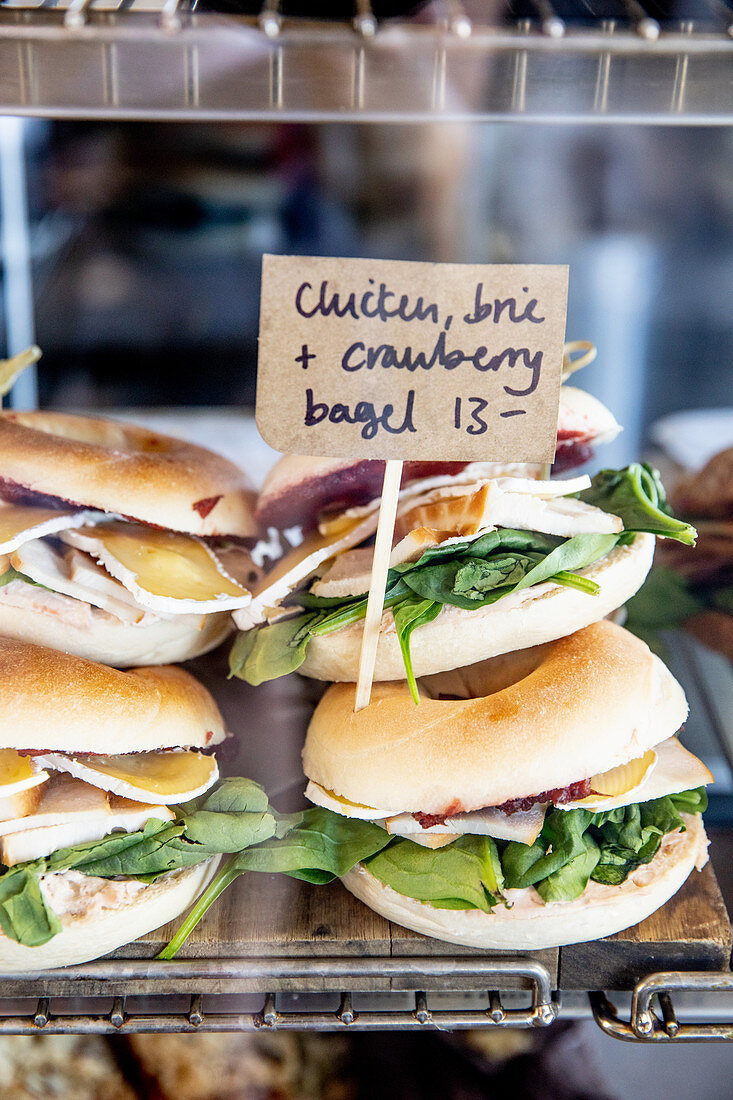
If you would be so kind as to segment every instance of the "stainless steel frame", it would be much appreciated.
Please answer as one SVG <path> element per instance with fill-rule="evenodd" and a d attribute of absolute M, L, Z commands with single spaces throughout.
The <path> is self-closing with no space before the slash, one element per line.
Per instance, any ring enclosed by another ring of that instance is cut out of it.
<path fill-rule="evenodd" d="M 459 3 L 432 6 L 433 22 L 392 21 L 378 26 L 367 0 L 356 2 L 352 24 L 283 19 L 276 0 L 266 0 L 258 18 L 191 11 L 186 0 L 0 0 L 0 113 L 67 118 L 335 121 L 505 120 L 721 124 L 733 121 L 733 89 L 729 80 L 733 50 L 733 12 L 720 0 L 701 0 L 699 19 L 661 25 L 635 0 L 623 0 L 629 19 L 627 26 L 608 19 L 590 27 L 568 28 L 547 0 L 534 0 L 537 20 L 473 24 Z"/>

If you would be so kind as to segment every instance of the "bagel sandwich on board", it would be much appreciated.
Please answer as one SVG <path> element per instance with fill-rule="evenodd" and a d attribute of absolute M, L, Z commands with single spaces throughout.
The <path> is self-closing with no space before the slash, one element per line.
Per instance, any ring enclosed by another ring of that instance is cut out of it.
<path fill-rule="evenodd" d="M 244 473 L 227 460 L 205 449 L 140 427 L 104 419 L 51 412 L 0 412 L 0 634 L 42 644 L 120 667 L 181 661 L 213 649 L 231 630 L 230 611 L 250 602 L 250 586 L 257 575 L 249 551 L 256 541 L 257 528 L 253 515 L 254 494 Z"/>
<path fill-rule="evenodd" d="M 502 470 L 476 463 L 409 482 L 400 493 L 374 676 L 375 681 L 407 680 L 417 701 L 415 678 L 459 667 L 566 635 L 612 613 L 638 590 L 650 569 L 656 535 L 694 544 L 695 528 L 671 517 L 657 472 L 643 464 L 571 479 L 545 480 L 526 476 L 527 468 Z M 253 587 L 253 601 L 233 614 L 240 631 L 230 658 L 231 672 L 254 685 L 295 670 L 326 681 L 356 681 L 380 500 L 378 496 L 368 503 L 311 518 L 318 526 Z M 304 512 L 306 500 L 323 509 L 328 484 L 339 498 L 343 469 L 334 481 L 328 460 L 287 457 L 281 463 L 301 471 L 303 502 L 293 515 L 306 528 L 313 525 Z M 258 513 L 269 517 L 268 498 L 281 480 L 276 467 L 259 497 Z M 350 471 L 358 481 L 362 464 L 356 463 Z"/>
<path fill-rule="evenodd" d="M 0 674 L 3 684 L 0 729 L 0 973 L 52 968 L 97 958 L 184 913 L 206 886 L 222 855 L 268 838 L 276 828 L 265 793 L 246 779 L 220 779 L 213 748 L 226 737 L 219 709 L 202 685 L 182 669 L 167 666 L 121 671 L 51 649 L 0 637 Z"/>
<path fill-rule="evenodd" d="M 370 705 L 354 713 L 355 685 L 334 683 L 325 693 L 310 723 L 303 754 L 308 796 L 319 808 L 308 811 L 313 832 L 330 838 L 340 854 L 331 859 L 347 889 L 380 914 L 406 927 L 457 944 L 490 949 L 551 947 L 601 937 L 633 925 L 662 906 L 707 859 L 707 842 L 700 815 L 706 806 L 705 785 L 713 780 L 707 768 L 682 746 L 675 735 L 688 714 L 683 689 L 646 645 L 622 628 L 604 620 L 564 638 L 418 681 L 421 705 L 415 708 L 407 683 L 374 683 Z"/>

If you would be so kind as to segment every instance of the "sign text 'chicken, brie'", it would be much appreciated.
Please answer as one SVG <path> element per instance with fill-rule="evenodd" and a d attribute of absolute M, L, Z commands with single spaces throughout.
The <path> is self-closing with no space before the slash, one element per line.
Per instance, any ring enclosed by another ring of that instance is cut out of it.
<path fill-rule="evenodd" d="M 264 255 L 263 263 L 256 421 L 265 440 L 278 450 L 313 455 L 381 458 L 551 462 L 554 456 L 565 330 L 568 271 L 564 266 L 439 264 L 399 261 Z"/>

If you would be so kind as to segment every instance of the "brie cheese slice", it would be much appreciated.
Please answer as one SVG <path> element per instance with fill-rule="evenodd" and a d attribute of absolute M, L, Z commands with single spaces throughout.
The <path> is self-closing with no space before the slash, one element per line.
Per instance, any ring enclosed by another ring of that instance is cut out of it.
<path fill-rule="evenodd" d="M 342 797 L 312 781 L 309 781 L 304 794 L 311 802 L 347 817 L 362 820 L 381 822 L 388 817 L 396 817 L 400 814 L 400 810 L 383 810 L 356 803 Z"/>
<path fill-rule="evenodd" d="M 36 766 L 32 758 L 22 755 L 13 749 L 0 749 L 0 798 L 9 797 L 46 782 L 49 778 L 48 773 Z"/>
<path fill-rule="evenodd" d="M 215 758 L 195 751 L 161 751 L 119 755 L 90 755 L 69 756 L 59 753 L 50 753 L 35 757 L 37 766 L 67 773 L 100 789 L 137 801 L 170 804 L 185 803 L 197 797 L 211 787 L 218 777 L 218 766 Z"/>
<path fill-rule="evenodd" d="M 114 522 L 97 529 L 89 528 L 67 532 L 63 537 L 65 542 L 89 554 L 131 592 L 138 604 L 162 614 L 208 613 L 243 608 L 250 602 L 252 594 L 229 576 L 205 544 L 192 536 L 126 522 Z"/>
<path fill-rule="evenodd" d="M 118 581 L 114 579 L 88 555 L 71 547 L 65 547 L 66 553 L 59 553 L 51 543 L 44 539 L 37 539 L 25 544 L 10 556 L 11 566 L 37 583 L 57 593 L 71 597 L 100 608 L 112 614 L 121 621 L 138 624 L 146 617 L 154 618 L 153 614 L 137 603 L 131 593 Z"/>
<path fill-rule="evenodd" d="M 703 763 L 683 746 L 676 737 L 671 737 L 655 746 L 656 761 L 638 784 L 622 793 L 607 795 L 592 794 L 583 799 L 561 804 L 556 808 L 563 810 L 582 808 L 598 812 L 652 800 L 710 784 L 714 781 L 713 775 Z"/>

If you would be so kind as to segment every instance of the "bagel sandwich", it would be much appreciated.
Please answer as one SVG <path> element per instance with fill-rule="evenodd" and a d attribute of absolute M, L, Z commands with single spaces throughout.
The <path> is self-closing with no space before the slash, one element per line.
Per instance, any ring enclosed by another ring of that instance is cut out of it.
<path fill-rule="evenodd" d="M 533 479 L 472 464 L 459 471 L 422 478 L 401 488 L 374 675 L 377 681 L 407 680 L 417 702 L 415 679 L 562 637 L 612 613 L 639 589 L 651 566 L 656 535 L 694 544 L 694 528 L 671 517 L 657 472 L 643 464 L 565 480 Z M 297 669 L 304 675 L 328 681 L 356 681 L 379 510 L 379 497 L 365 504 L 320 517 L 319 526 L 254 585 L 251 603 L 233 613 L 240 631 L 230 658 L 231 671 L 254 685 Z M 298 459 L 304 482 L 310 484 L 325 460 Z M 310 498 L 322 504 L 323 494 L 315 491 Z"/>
<path fill-rule="evenodd" d="M 332 837 L 345 855 L 339 873 L 347 889 L 385 917 L 414 930 L 471 947 L 525 949 L 558 946 L 611 934 L 642 920 L 666 902 L 707 858 L 707 842 L 700 816 L 706 805 L 705 786 L 713 776 L 675 737 L 688 711 L 682 688 L 646 645 L 622 628 L 604 620 L 564 638 L 418 681 L 421 705 L 415 708 L 407 683 L 374 683 L 370 705 L 354 714 L 355 686 L 332 684 L 314 712 L 303 751 L 308 798 L 316 804 L 317 832 Z M 349 852 L 362 853 L 350 865 Z"/>
<path fill-rule="evenodd" d="M 245 779 L 220 779 L 213 748 L 226 737 L 221 715 L 209 692 L 183 669 L 165 666 L 122 671 L 43 647 L 0 637 L 0 673 L 3 683 L 0 730 L 0 973 L 55 967 L 94 959 L 168 922 L 188 908 L 214 874 L 220 855 L 268 837 L 275 828 L 263 791 Z"/>
<path fill-rule="evenodd" d="M 250 553 L 258 535 L 253 513 L 255 495 L 244 473 L 227 460 L 203 448 L 130 424 L 62 413 L 5 411 L 0 414 L 0 633 L 22 640 L 47 645 L 119 667 L 182 661 L 212 649 L 231 631 L 230 611 L 250 602 L 249 587 L 258 574 Z"/>

